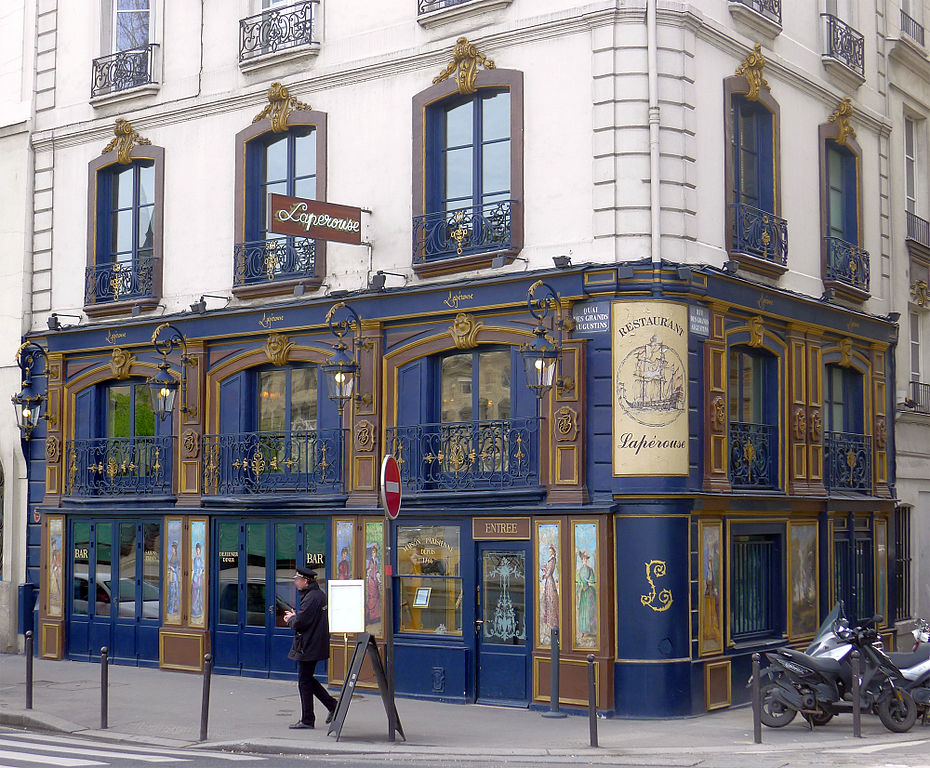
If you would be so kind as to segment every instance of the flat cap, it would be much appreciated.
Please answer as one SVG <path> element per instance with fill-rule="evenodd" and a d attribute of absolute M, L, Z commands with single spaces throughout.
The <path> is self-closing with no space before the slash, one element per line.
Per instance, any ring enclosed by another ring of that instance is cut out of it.
<path fill-rule="evenodd" d="M 300 576 L 312 581 L 317 576 L 317 572 L 307 567 L 297 566 L 295 576 Z"/>

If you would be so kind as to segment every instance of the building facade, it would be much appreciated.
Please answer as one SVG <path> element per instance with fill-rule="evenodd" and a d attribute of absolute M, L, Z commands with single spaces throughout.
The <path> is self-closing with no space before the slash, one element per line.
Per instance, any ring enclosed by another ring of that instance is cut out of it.
<path fill-rule="evenodd" d="M 469 0 L 375 5 L 361 15 L 332 2 L 205 2 L 172 16 L 162 0 L 101 2 L 93 18 L 52 0 L 39 3 L 36 48 L 55 47 L 56 63 L 34 117 L 35 184 L 49 199 L 50 238 L 33 235 L 32 352 L 41 359 L 23 396 L 43 398 L 44 416 L 24 441 L 30 476 L 25 572 L 40 590 L 35 619 L 39 654 L 92 661 L 105 644 L 115 662 L 199 670 L 206 651 L 222 673 L 292 675 L 282 614 L 291 604 L 294 565 L 313 565 L 326 580 L 363 580 L 365 628 L 381 639 L 392 632 L 399 693 L 451 701 L 538 705 L 548 702 L 552 643 L 558 639 L 562 704 L 585 704 L 587 656 L 594 653 L 599 710 L 627 716 L 691 714 L 741 701 L 752 652 L 786 642 L 804 644 L 837 599 L 851 616 L 898 619 L 895 472 L 897 330 L 892 295 L 903 285 L 892 186 L 895 124 L 888 114 L 890 36 L 903 16 L 865 3 L 784 8 L 778 1 Z M 377 502 L 382 457 L 391 454 L 400 465 L 404 510 L 388 525 Z M 351 639 L 334 635 L 327 679 L 342 680 Z"/>

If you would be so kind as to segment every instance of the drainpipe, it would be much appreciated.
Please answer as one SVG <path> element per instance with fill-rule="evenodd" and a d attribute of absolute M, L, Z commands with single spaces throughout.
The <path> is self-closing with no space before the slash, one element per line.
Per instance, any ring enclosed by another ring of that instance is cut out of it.
<path fill-rule="evenodd" d="M 660 185 L 660 151 L 659 146 L 660 112 L 658 94 L 657 25 L 656 12 L 657 0 L 646 0 L 647 51 L 648 101 L 650 172 L 650 225 L 651 257 L 653 274 L 652 289 L 654 295 L 659 293 L 658 272 L 661 264 Z"/>

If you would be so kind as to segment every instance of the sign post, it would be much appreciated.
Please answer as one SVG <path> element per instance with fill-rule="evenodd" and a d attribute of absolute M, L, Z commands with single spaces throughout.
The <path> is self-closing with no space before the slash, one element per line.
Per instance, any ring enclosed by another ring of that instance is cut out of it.
<path fill-rule="evenodd" d="M 390 455 L 386 455 L 382 461 L 380 480 L 380 498 L 385 513 L 386 541 L 384 564 L 385 580 L 385 675 L 391 701 L 394 701 L 394 655 L 393 640 L 394 630 L 393 607 L 393 567 L 392 552 L 393 530 L 392 522 L 398 517 L 401 505 L 401 486 L 398 462 Z M 388 741 L 394 741 L 396 726 L 389 710 Z"/>

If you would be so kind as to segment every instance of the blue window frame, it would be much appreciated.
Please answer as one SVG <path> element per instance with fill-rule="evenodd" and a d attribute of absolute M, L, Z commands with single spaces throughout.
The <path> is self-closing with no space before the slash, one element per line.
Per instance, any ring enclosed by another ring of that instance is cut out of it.
<path fill-rule="evenodd" d="M 731 638 L 736 642 L 780 636 L 784 625 L 784 603 L 785 581 L 783 563 L 784 559 L 783 530 L 778 526 L 734 526 L 731 540 L 730 577 L 730 604 Z"/>
<path fill-rule="evenodd" d="M 779 482 L 778 395 L 776 361 L 772 356 L 757 350 L 737 346 L 730 349 L 728 376 L 730 461 L 729 468 L 731 481 L 734 485 L 769 489 L 777 487 Z"/>
<path fill-rule="evenodd" d="M 733 96 L 733 127 L 734 145 L 733 149 L 735 176 L 734 181 L 735 203 L 749 205 L 764 212 L 775 213 L 775 194 L 773 120 L 773 114 L 761 104 L 740 96 Z"/>
<path fill-rule="evenodd" d="M 857 178 L 856 157 L 850 150 L 831 141 L 827 141 L 827 218 L 828 236 L 838 238 L 852 245 L 859 245 Z"/>
<path fill-rule="evenodd" d="M 155 205 L 155 165 L 153 160 L 136 160 L 128 165 L 115 165 L 98 172 L 97 235 L 96 264 L 138 265 L 153 256 Z"/>
<path fill-rule="evenodd" d="M 826 432 L 863 433 L 863 376 L 858 370 L 837 365 L 826 365 L 823 386 L 823 397 Z"/>

